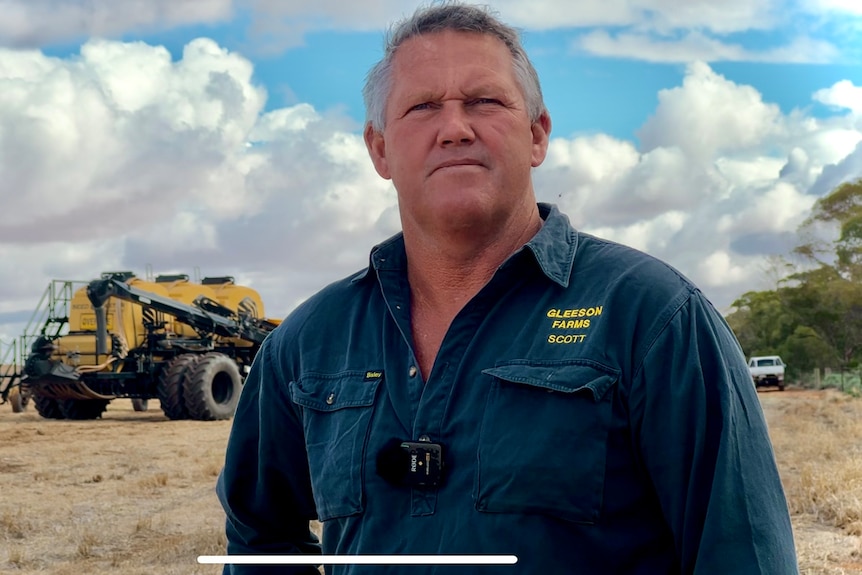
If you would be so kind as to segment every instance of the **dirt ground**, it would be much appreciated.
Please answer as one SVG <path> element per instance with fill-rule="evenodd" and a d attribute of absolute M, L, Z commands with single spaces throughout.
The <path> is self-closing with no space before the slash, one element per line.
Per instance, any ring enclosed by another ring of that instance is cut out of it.
<path fill-rule="evenodd" d="M 24 414 L 14 414 L 8 404 L 0 407 L 0 572 L 24 575 L 99 573 L 130 575 L 158 573 L 167 575 L 218 574 L 220 566 L 196 564 L 196 556 L 224 554 L 223 516 L 214 494 L 214 485 L 221 463 L 231 422 L 168 421 L 153 400 L 148 412 L 134 412 L 128 400 L 114 400 L 100 421 L 45 421 L 31 408 Z M 842 418 L 862 419 L 862 401 L 821 391 L 788 391 L 760 393 L 791 504 L 802 573 L 806 575 L 862 574 L 861 535 L 860 495 L 851 489 L 831 488 L 824 483 L 821 490 L 855 499 L 842 507 L 834 500 L 827 509 L 811 477 L 845 478 L 847 460 L 840 442 L 862 443 L 862 437 L 851 437 L 859 429 L 840 426 Z M 819 440 L 837 448 L 823 448 Z"/>
<path fill-rule="evenodd" d="M 129 400 L 112 401 L 102 419 L 91 421 L 44 420 L 30 407 L 25 414 L 13 414 L 8 405 L 0 406 L 0 477 L 3 493 L 0 502 L 0 572 L 68 574 L 92 573 L 141 574 L 219 574 L 219 566 L 196 564 L 196 556 L 224 554 L 223 517 L 213 489 L 221 465 L 231 422 L 168 421 L 153 400 L 147 412 L 134 412 Z"/>

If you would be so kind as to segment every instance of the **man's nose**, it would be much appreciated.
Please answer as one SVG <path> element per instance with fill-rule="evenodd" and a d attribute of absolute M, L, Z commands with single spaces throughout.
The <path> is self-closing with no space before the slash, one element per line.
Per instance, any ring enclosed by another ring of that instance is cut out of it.
<path fill-rule="evenodd" d="M 471 143 L 475 140 L 475 135 L 469 115 L 463 104 L 459 102 L 447 102 L 442 106 L 442 110 L 438 117 L 440 124 L 438 132 L 438 144 L 442 146 L 462 145 Z"/>

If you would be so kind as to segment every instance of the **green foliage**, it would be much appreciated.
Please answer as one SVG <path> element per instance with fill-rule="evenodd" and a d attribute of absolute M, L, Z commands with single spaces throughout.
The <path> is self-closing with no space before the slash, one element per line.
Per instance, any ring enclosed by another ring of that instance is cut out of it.
<path fill-rule="evenodd" d="M 727 318 L 747 356 L 777 354 L 782 356 L 788 365 L 788 379 L 818 367 L 830 366 L 843 370 L 856 367 L 862 359 L 862 179 L 843 184 L 815 203 L 810 216 L 799 230 L 800 243 L 793 252 L 809 264 L 780 281 L 774 290 L 746 293 L 734 302 L 734 311 Z M 848 384 L 845 378 L 845 390 L 862 390 L 862 384 Z M 827 241 L 822 239 L 823 230 L 830 231 L 833 239 Z M 834 373 L 829 383 L 834 384 Z"/>
<path fill-rule="evenodd" d="M 804 373 L 810 372 L 814 369 L 822 366 L 838 364 L 834 348 L 827 342 L 822 339 L 815 330 L 807 326 L 797 325 L 792 334 L 781 344 L 777 353 L 787 361 L 793 361 L 788 365 L 786 377 L 790 379 L 797 379 Z"/>
<path fill-rule="evenodd" d="M 797 254 L 816 262 L 832 266 L 840 273 L 850 279 L 862 279 L 862 179 L 842 184 L 828 195 L 821 198 L 814 204 L 811 214 L 800 230 L 802 236 L 810 235 L 818 225 L 824 225 L 835 232 L 835 238 L 830 242 L 811 239 L 801 242 L 795 250 Z"/>
<path fill-rule="evenodd" d="M 774 290 L 764 292 L 748 292 L 732 304 L 737 310 L 727 317 L 727 321 L 736 334 L 747 355 L 769 355 L 776 354 L 779 347 L 793 331 L 795 327 L 794 317 L 784 306 L 779 293 Z"/>

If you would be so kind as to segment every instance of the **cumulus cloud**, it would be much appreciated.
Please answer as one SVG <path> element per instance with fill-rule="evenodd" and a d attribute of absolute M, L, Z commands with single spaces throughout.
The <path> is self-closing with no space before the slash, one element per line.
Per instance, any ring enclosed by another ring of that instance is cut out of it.
<path fill-rule="evenodd" d="M 826 105 L 837 108 L 850 110 L 856 116 L 862 117 L 862 86 L 855 86 L 851 80 L 843 80 L 828 88 L 821 89 L 814 93 L 813 99 Z"/>
<path fill-rule="evenodd" d="M 311 3 L 304 0 L 243 0 L 242 5 L 250 9 L 251 21 L 249 36 L 256 49 L 266 52 L 276 52 L 302 45 L 306 34 L 318 30 L 380 30 L 393 20 L 405 15 L 405 4 L 399 0 L 377 0 L 373 2 L 344 2 L 340 0 L 321 0 Z"/>
<path fill-rule="evenodd" d="M 66 41 L 89 36 L 116 36 L 132 30 L 155 29 L 195 23 L 212 23 L 225 20 L 232 15 L 232 0 L 138 0 L 117 2 L 113 0 L 0 0 L 0 45 L 19 47 L 36 47 L 60 41 Z"/>
<path fill-rule="evenodd" d="M 818 196 L 829 192 L 837 184 L 862 173 L 862 134 L 851 113 L 823 118 L 810 117 L 798 110 L 785 115 L 750 86 L 738 85 L 715 73 L 706 63 L 690 64 L 681 86 L 660 92 L 658 108 L 639 131 L 641 147 L 603 134 L 552 140 L 546 162 L 534 175 L 539 199 L 559 203 L 579 229 L 636 247 L 660 257 L 694 280 L 722 310 L 747 290 L 771 289 L 775 274 L 767 273 L 773 255 L 788 253 L 796 243 L 796 232 Z"/>
<path fill-rule="evenodd" d="M 520 0 L 488 0 L 487 4 L 500 13 L 505 20 L 525 30 L 586 30 L 572 42 L 579 49 L 597 55 L 660 62 L 689 62 L 694 61 L 829 62 L 851 58 L 861 25 L 856 0 L 725 0 L 719 3 L 709 0 L 582 0 L 576 3 L 565 0 L 538 0 L 527 4 Z M 92 36 L 118 38 L 131 32 L 156 32 L 189 25 L 221 25 L 236 18 L 249 23 L 243 31 L 230 31 L 234 42 L 256 52 L 277 53 L 303 45 L 308 34 L 323 31 L 359 31 L 380 30 L 414 10 L 401 0 L 375 0 L 371 2 L 347 3 L 337 0 L 321 0 L 311 3 L 302 0 L 138 0 L 120 3 L 107 0 L 0 0 L 0 45 L 35 48 Z M 794 28 L 807 31 L 781 45 L 768 49 L 753 49 L 747 37 L 742 44 L 727 39 L 740 32 L 775 32 L 790 23 L 800 23 Z"/>
<path fill-rule="evenodd" d="M 6 183 L 0 195 L 6 209 L 16 217 L 0 228 L 0 241 L 46 241 L 113 236 L 146 227 L 186 208 L 201 211 L 217 219 L 257 209 L 261 198 L 241 184 L 246 139 L 263 106 L 266 93 L 250 84 L 252 65 L 245 59 L 222 49 L 210 40 L 200 39 L 187 44 L 181 60 L 173 63 L 166 49 L 140 44 L 90 40 L 75 59 L 61 60 L 34 53 L 0 50 L 0 150 L 0 177 Z M 116 216 L 135 213 L 128 221 Z"/>
<path fill-rule="evenodd" d="M 764 102 L 760 94 L 752 87 L 738 85 L 717 74 L 705 63 L 698 62 L 690 64 L 682 86 L 660 91 L 658 108 L 638 133 L 645 150 L 673 146 L 679 147 L 687 156 L 703 161 L 728 150 L 743 151 L 762 144 L 768 139 L 780 134 L 782 130 L 780 109 L 777 105 Z"/>
<path fill-rule="evenodd" d="M 853 34 L 829 35 L 825 27 L 848 29 L 848 17 L 860 14 L 854 0 L 806 0 L 790 3 L 785 0 L 726 0 L 720 3 L 710 0 L 582 0 L 576 3 L 565 0 L 542 0 L 526 3 L 521 0 L 488 0 L 488 4 L 508 22 L 525 30 L 571 30 L 576 36 L 572 43 L 577 50 L 601 56 L 660 62 L 739 61 L 798 63 L 817 63 L 832 62 L 845 58 L 854 45 Z M 311 4 L 297 0 L 243 0 L 240 5 L 249 8 L 252 22 L 249 37 L 251 43 L 268 51 L 280 51 L 303 44 L 307 33 L 319 30 L 379 30 L 411 12 L 398 0 L 381 0 L 346 5 L 338 0 L 322 0 Z M 798 22 L 796 35 L 784 38 L 781 44 L 767 48 L 754 47 L 750 38 L 731 36 L 742 32 L 775 32 L 790 22 Z"/>
<path fill-rule="evenodd" d="M 825 166 L 819 176 L 811 187 L 811 193 L 819 196 L 837 188 L 840 184 L 862 178 L 862 134 L 860 134 L 860 143 L 856 146 L 855 150 L 837 163 Z"/>
<path fill-rule="evenodd" d="M 143 44 L 95 40 L 84 45 L 79 55 L 61 60 L 35 52 L 0 50 L 0 205 L 0 276 L 4 277 L 0 313 L 14 313 L 32 305 L 50 278 L 90 279 L 107 270 L 130 269 L 142 275 L 149 264 L 156 273 L 202 270 L 204 275 L 234 275 L 268 286 L 273 314 L 282 315 L 317 287 L 364 266 L 369 246 L 399 229 L 390 212 L 396 201 L 391 185 L 375 174 L 353 120 L 322 115 L 306 104 L 264 113 L 265 91 L 253 83 L 251 62 L 208 39 L 190 41 L 179 60 L 172 61 L 166 49 Z"/>
<path fill-rule="evenodd" d="M 370 246 L 400 229 L 394 189 L 374 172 L 355 121 L 321 112 L 306 104 L 266 111 L 266 92 L 256 85 L 250 61 L 206 38 L 190 42 L 179 59 L 173 61 L 165 49 L 140 43 L 91 41 L 75 56 L 59 60 L 34 51 L 0 51 L 0 178 L 5 184 L 0 190 L 0 277 L 6 278 L 0 288 L 0 323 L 15 321 L 34 306 L 50 278 L 91 279 L 108 270 L 174 272 L 230 275 L 261 290 L 270 315 L 281 316 L 323 285 L 365 266 Z M 786 115 L 752 88 L 724 79 L 703 62 L 690 65 L 680 86 L 660 92 L 658 107 L 639 132 L 641 145 L 602 134 L 553 139 L 545 164 L 534 172 L 538 199 L 558 203 L 578 228 L 643 249 L 669 262 L 697 282 L 717 305 L 725 307 L 744 291 L 771 287 L 756 285 L 766 257 L 786 245 L 824 186 L 862 172 L 862 134 L 843 87 L 817 93 L 822 102 L 842 105 L 843 112 L 816 119 L 799 110 Z M 12 330 L 0 324 L 0 336 L 9 338 Z"/>

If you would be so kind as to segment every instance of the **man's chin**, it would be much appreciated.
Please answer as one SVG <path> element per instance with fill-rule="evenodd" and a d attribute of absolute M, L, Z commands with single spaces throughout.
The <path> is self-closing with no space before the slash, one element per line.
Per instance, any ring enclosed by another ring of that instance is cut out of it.
<path fill-rule="evenodd" d="M 505 220 L 499 206 L 480 198 L 461 197 L 438 203 L 433 210 L 434 228 L 453 234 L 460 232 L 474 230 L 478 232 L 484 229 L 491 229 L 499 231 L 499 227 Z"/>

